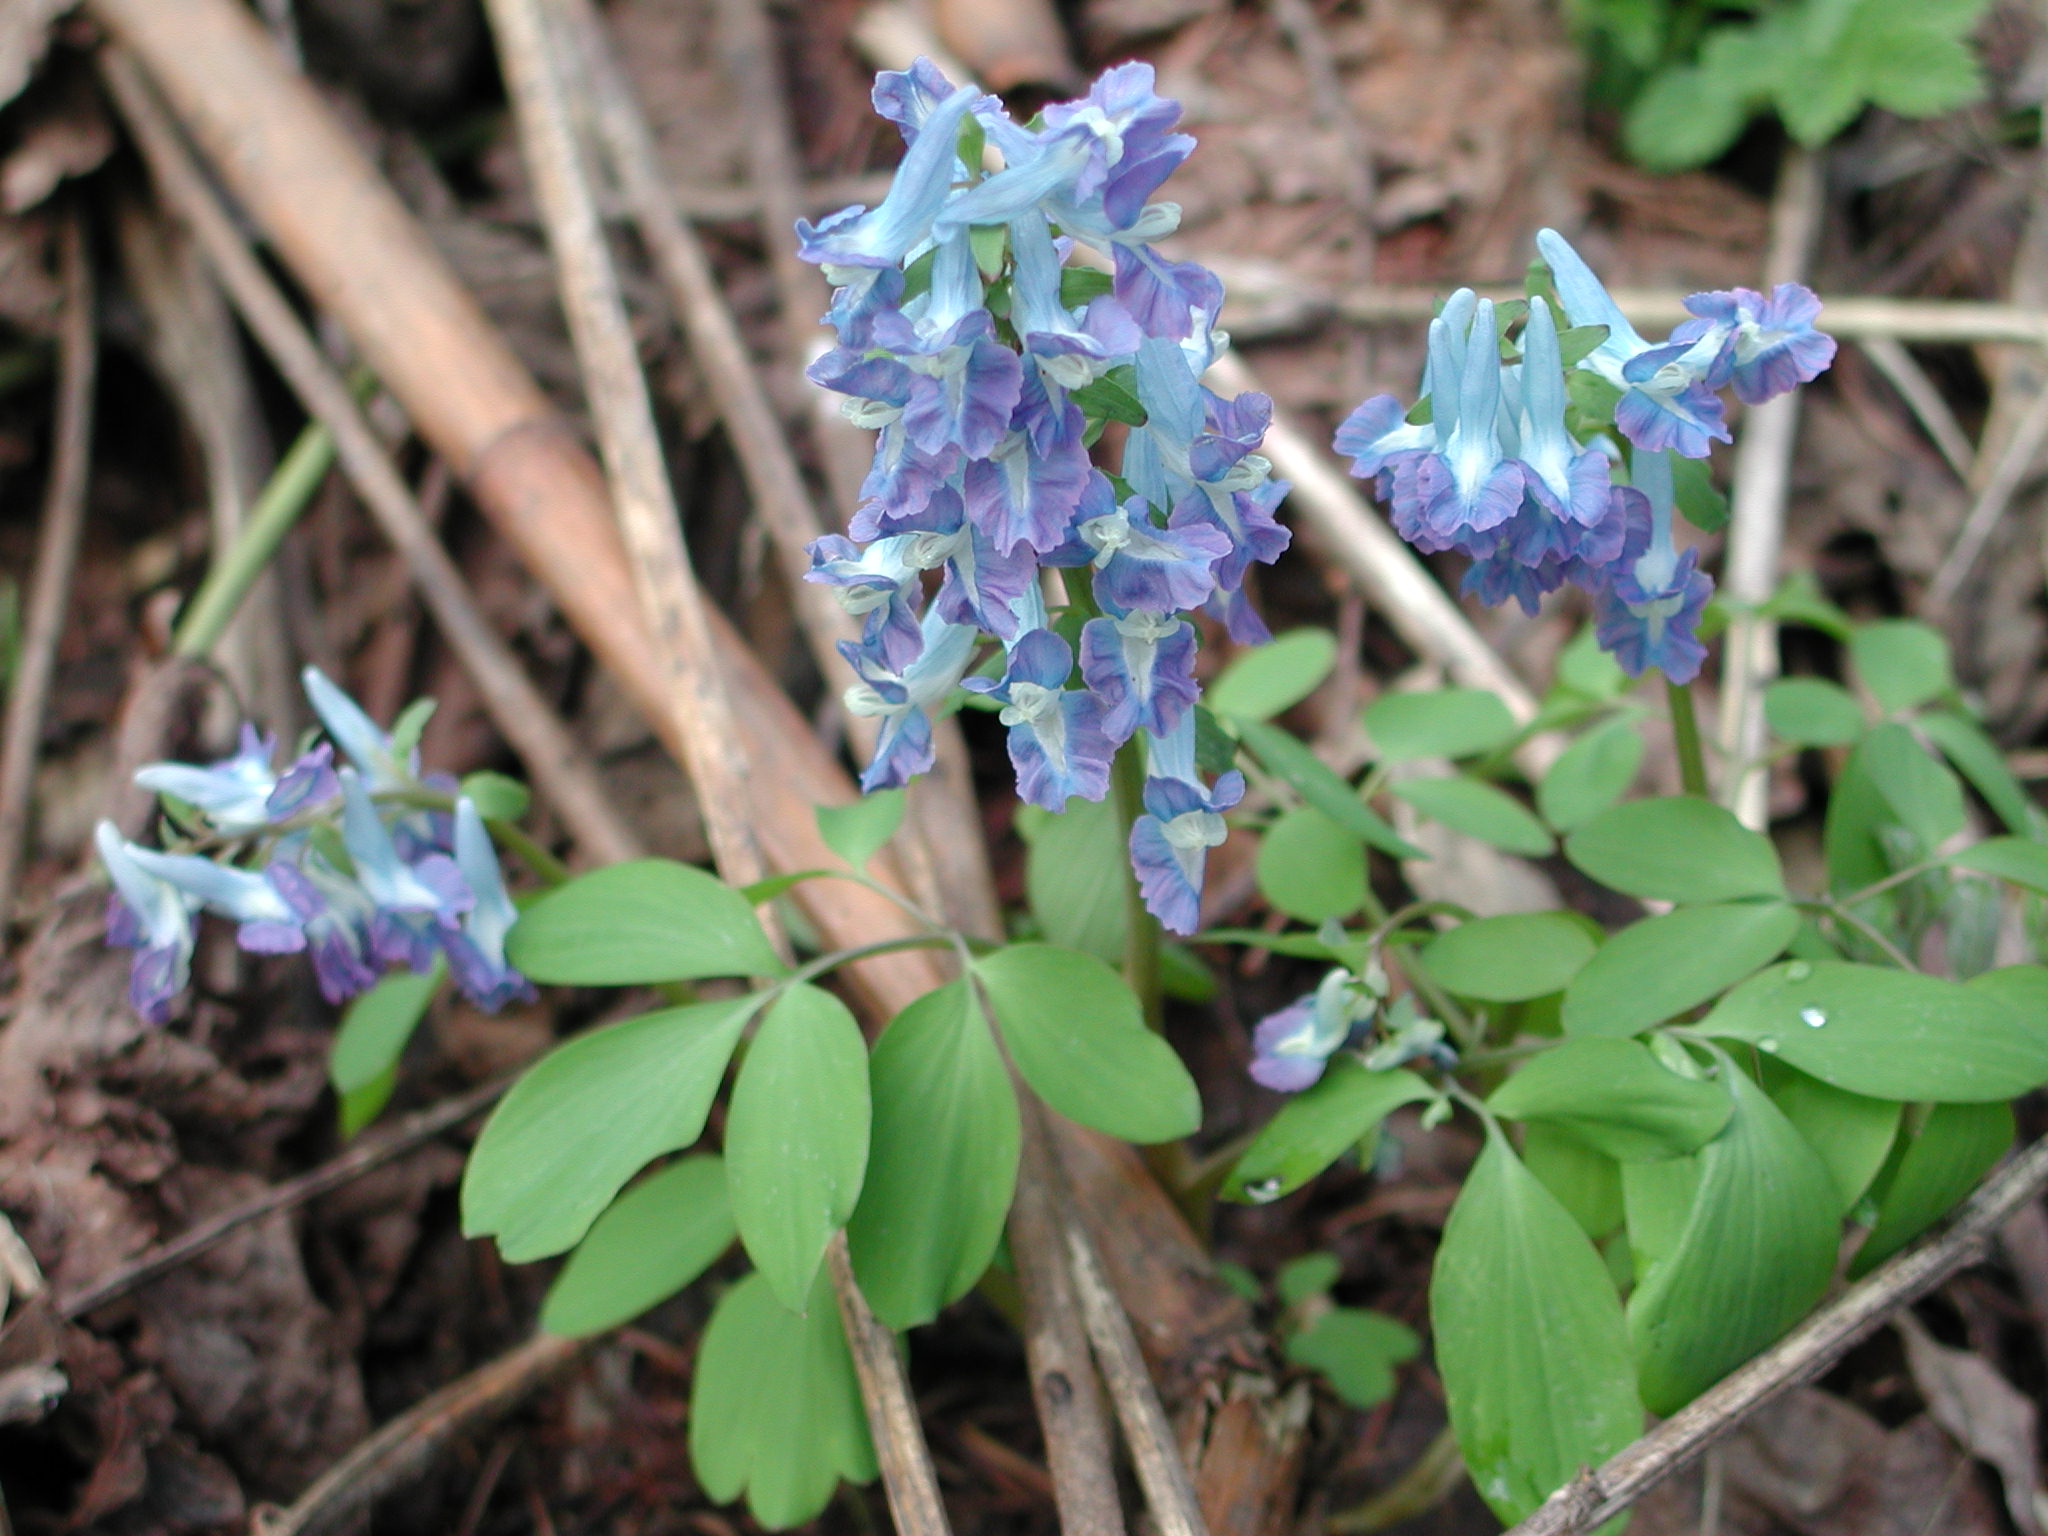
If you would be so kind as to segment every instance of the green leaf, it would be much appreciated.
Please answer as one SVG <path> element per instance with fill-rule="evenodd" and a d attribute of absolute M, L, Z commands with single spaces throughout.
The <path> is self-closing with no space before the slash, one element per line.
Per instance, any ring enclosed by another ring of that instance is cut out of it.
<path fill-rule="evenodd" d="M 1313 1252 L 1289 1261 L 1281 1266 L 1275 1276 L 1275 1289 L 1283 1305 L 1293 1306 L 1310 1296 L 1328 1292 L 1341 1277 L 1342 1265 L 1336 1255 L 1325 1252 Z"/>
<path fill-rule="evenodd" d="M 1524 1127 L 1522 1154 L 1526 1166 L 1575 1219 L 1588 1236 L 1597 1241 L 1615 1232 L 1623 1223 L 1622 1168 L 1616 1160 L 1592 1149 L 1578 1138 L 1549 1123 L 1534 1120 Z"/>
<path fill-rule="evenodd" d="M 1100 420 L 1113 420 L 1134 426 L 1143 425 L 1147 419 L 1147 414 L 1140 400 L 1129 383 L 1116 378 L 1113 371 L 1079 389 L 1069 392 L 1069 398 L 1079 405 L 1089 417 Z"/>
<path fill-rule="evenodd" d="M 1494 785 L 1475 779 L 1457 776 L 1402 780 L 1389 785 L 1390 792 L 1423 814 L 1454 830 L 1526 857 L 1544 857 L 1554 851 L 1554 842 L 1548 829 L 1518 801 Z"/>
<path fill-rule="evenodd" d="M 1070 800 L 1064 814 L 1046 816 L 1029 839 L 1025 862 L 1027 903 L 1045 939 L 1064 947 L 1083 950 L 1116 965 L 1124 957 L 1128 919 L 1127 890 L 1131 875 L 1124 835 L 1113 797 L 1097 802 Z"/>
<path fill-rule="evenodd" d="M 1494 916 L 1466 922 L 1431 939 L 1418 954 L 1422 964 L 1446 989 L 1460 996 L 1491 1002 L 1517 1002 L 1561 991 L 1595 952 L 1596 941 L 1579 920 L 1558 911 Z"/>
<path fill-rule="evenodd" d="M 1883 829 L 1896 824 L 1896 814 L 1865 769 L 1861 754 L 1852 750 L 1829 794 L 1823 824 L 1823 852 L 1831 890 L 1845 895 L 1884 878 L 1893 872 L 1893 862 L 1886 848 Z"/>
<path fill-rule="evenodd" d="M 1566 1041 L 1528 1059 L 1488 1100 L 1488 1107 L 1503 1118 L 1544 1121 L 1571 1133 L 1595 1150 L 1622 1161 L 1653 1160 L 1692 1153 L 1723 1129 L 1730 1117 L 1727 1092 L 1714 1084 L 1680 1075 L 1661 1065 L 1647 1048 L 1634 1041 L 1593 1037 Z"/>
<path fill-rule="evenodd" d="M 985 280 L 993 283 L 1001 276 L 1007 256 L 1008 230 L 1006 224 L 971 225 L 968 230 L 969 243 L 977 266 Z"/>
<path fill-rule="evenodd" d="M 1972 721 L 1960 715 L 1943 711 L 1929 711 L 1917 717 L 1917 726 L 1937 746 L 2011 832 L 2023 836 L 2033 836 L 2040 819 L 2029 796 L 2011 772 L 1998 746 Z"/>
<path fill-rule="evenodd" d="M 1609 700 L 1618 698 L 1633 682 L 1609 653 L 1599 646 L 1596 627 L 1588 623 L 1559 651 L 1555 675 L 1558 686 L 1586 699 Z M 1571 378 L 1593 378 L 1591 374 L 1578 369 Z"/>
<path fill-rule="evenodd" d="M 1267 644 L 1242 651 L 1207 689 L 1207 703 L 1217 715 L 1260 721 L 1272 718 L 1309 696 L 1329 675 L 1336 658 L 1336 639 L 1328 630 L 1301 627 L 1281 635 Z"/>
<path fill-rule="evenodd" d="M 1641 898 L 1687 903 L 1721 902 L 1751 897 L 1783 898 L 1785 889 L 1776 853 L 1768 838 L 1743 826 L 1727 809 L 1691 795 L 1630 801 L 1602 812 L 1573 831 L 1565 841 L 1565 857 L 1586 875 L 1616 890 Z"/>
<path fill-rule="evenodd" d="M 1626 1350 L 1621 1308 L 1603 1262 L 1573 1218 L 1522 1165 L 1499 1133 L 1491 1131 L 1447 1221 L 1429 1289 L 1436 1363 L 1444 1383 L 1450 1421 L 1475 1487 L 1499 1518 L 1511 1525 L 1538 1507 L 1554 1490 L 1632 1441 L 1642 1428 L 1642 1407 Z"/>
<path fill-rule="evenodd" d="M 1884 1165 L 1896 1137 L 1903 1105 L 1848 1092 L 1766 1057 L 1763 1084 L 1772 1099 L 1827 1166 L 1840 1198 L 1840 1212 L 1845 1215 L 1854 1208 Z"/>
<path fill-rule="evenodd" d="M 810 1293 L 827 1240 L 852 1214 L 861 1190 L 869 1148 L 871 1112 L 865 1041 L 853 1016 L 838 998 L 816 986 L 801 983 L 784 992 L 765 1013 L 737 1074 L 727 1114 L 724 1143 L 733 1211 L 746 1251 L 786 1307 L 801 1307 Z"/>
<path fill-rule="evenodd" d="M 1280 1198 L 1315 1177 L 1376 1128 L 1386 1116 L 1401 1105 L 1436 1098 L 1436 1092 L 1421 1078 L 1408 1070 L 1370 1071 L 1354 1055 L 1342 1054 L 1332 1059 L 1319 1082 L 1291 1097 L 1246 1150 L 1223 1183 L 1222 1199 L 1263 1204 Z"/>
<path fill-rule="evenodd" d="M 1569 327 L 1558 333 L 1559 359 L 1561 367 L 1571 369 L 1605 343 L 1609 335 L 1609 327 L 1603 324 L 1589 324 Z"/>
<path fill-rule="evenodd" d="M 390 756 L 402 764 L 417 747 L 427 724 L 437 709 L 437 701 L 430 697 L 422 697 L 406 705 L 392 725 L 390 733 Z"/>
<path fill-rule="evenodd" d="M 1260 891 L 1274 908 L 1308 924 L 1348 917 L 1363 905 L 1368 894 L 1366 856 L 1362 843 L 1355 835 L 1312 807 L 1304 806 L 1285 813 L 1262 834 L 1255 871 Z"/>
<path fill-rule="evenodd" d="M 2015 1133 L 2015 1117 L 2008 1103 L 1935 1105 L 1918 1133 L 1908 1143 L 1879 1199 L 1877 1220 L 1849 1266 L 1852 1277 L 1860 1277 L 1914 1239 L 1961 1201 L 2009 1148 Z"/>
<path fill-rule="evenodd" d="M 1723 1088 L 1734 1100 L 1730 1124 L 1698 1155 L 1698 1184 L 1687 1219 L 1668 1255 L 1652 1264 L 1626 1306 L 1628 1337 L 1637 1359 L 1643 1402 L 1654 1414 L 1669 1415 L 1785 1332 L 1824 1295 L 1833 1272 L 1839 1237 L 1836 1188 L 1825 1165 L 1761 1089 L 1724 1059 Z"/>
<path fill-rule="evenodd" d="M 868 793 L 846 804 L 816 807 L 815 818 L 821 836 L 828 847 L 856 870 L 861 870 L 893 838 L 901 824 L 905 809 L 905 792 L 900 789 L 887 789 Z"/>
<path fill-rule="evenodd" d="M 1395 1386 L 1394 1367 L 1417 1356 L 1421 1341 L 1411 1328 L 1380 1312 L 1335 1306 L 1289 1337 L 1284 1350 L 1290 1362 L 1322 1373 L 1340 1399 L 1357 1408 L 1370 1408 L 1392 1396 Z"/>
<path fill-rule="evenodd" d="M 1655 75 L 1630 106 L 1624 122 L 1624 142 L 1631 159 L 1651 170 L 1672 171 L 1696 168 L 1716 159 L 1733 144 L 1752 114 L 1752 95 L 1747 89 L 1732 89 L 1719 75 L 1700 65 L 1678 64 Z"/>
<path fill-rule="evenodd" d="M 1847 642 L 1855 627 L 1844 612 L 1824 596 L 1811 572 L 1801 569 L 1788 574 L 1780 583 L 1776 591 L 1759 608 L 1759 614 L 1783 625 L 1805 627 L 1817 630 L 1840 642 Z"/>
<path fill-rule="evenodd" d="M 706 1326 L 693 1372 L 688 1431 L 691 1464 L 703 1492 L 718 1502 L 733 1502 L 744 1492 L 752 1517 L 768 1529 L 783 1530 L 807 1523 L 823 1511 L 839 1481 L 870 1482 L 877 1471 L 859 1387 L 829 1283 L 821 1273 L 800 1316 L 783 1307 L 762 1275 L 750 1274 L 723 1295 Z"/>
<path fill-rule="evenodd" d="M 1692 1211 L 1699 1183 L 1700 1159 L 1695 1155 L 1658 1161 L 1618 1164 L 1632 1271 L 1637 1283 L 1674 1252 Z"/>
<path fill-rule="evenodd" d="M 1796 1067 L 1837 1087 L 1883 1100 L 1973 1102 L 2008 1100 L 2048 1081 L 2048 1033 L 2037 1022 L 2048 1012 L 2048 971 L 2029 966 L 1988 973 L 1966 984 L 1899 970 L 1839 961 L 1792 961 L 1771 967 L 1727 994 L 1697 1027 L 1708 1035 L 1747 1040 Z"/>
<path fill-rule="evenodd" d="M 356 997 L 346 1008 L 331 1047 L 328 1070 L 331 1084 L 344 1096 L 391 1074 L 445 977 L 445 965 L 438 957 L 429 972 L 390 971 L 370 989 Z"/>
<path fill-rule="evenodd" d="M 1947 643 L 1940 633 L 1924 623 L 1907 620 L 1885 620 L 1856 627 L 1849 642 L 1851 660 L 1859 681 L 1887 714 L 1916 708 L 1954 690 Z"/>
<path fill-rule="evenodd" d="M 631 985 L 718 976 L 767 976 L 783 969 L 746 900 L 707 872 L 670 860 L 648 859 L 608 866 L 580 875 L 538 898 L 522 912 L 507 938 L 507 956 L 515 967 L 536 982 L 576 985 Z"/>
<path fill-rule="evenodd" d="M 1863 711 L 1851 694 L 1839 685 L 1816 677 L 1781 678 L 1769 685 L 1764 694 L 1765 719 L 1772 734 L 1783 741 L 1803 746 L 1845 745 L 1856 740 L 1864 730 Z"/>
<path fill-rule="evenodd" d="M 472 801 L 481 817 L 493 821 L 515 822 L 525 815 L 531 800 L 531 793 L 525 784 L 504 774 L 488 770 L 470 773 L 461 780 L 459 793 Z"/>
<path fill-rule="evenodd" d="M 1439 757 L 1462 758 L 1498 751 L 1515 737 L 1519 727 L 1504 702 L 1491 691 L 1469 688 L 1448 688 L 1384 694 L 1365 709 L 1363 721 L 1380 758 L 1390 762 Z"/>
<path fill-rule="evenodd" d="M 339 1130 L 344 1139 L 352 1138 L 376 1119 L 388 1103 L 397 1085 L 397 1069 L 395 1064 L 382 1073 L 339 1095 Z"/>
<path fill-rule="evenodd" d="M 592 1031 L 552 1050 L 517 1082 L 486 1123 L 465 1169 L 460 1193 L 464 1236 L 495 1235 L 506 1260 L 523 1263 L 571 1248 L 624 1185 L 647 1161 L 696 1141 L 740 1033 L 762 1000 L 749 996 L 663 1010 Z"/>
<path fill-rule="evenodd" d="M 1200 1125 L 1201 1105 L 1195 1083 L 1169 1044 L 1145 1025 L 1137 998 L 1116 972 L 1095 956 L 1043 944 L 1013 945 L 979 959 L 974 966 L 1016 1066 L 1035 1092 L 1060 1114 L 1099 1131 L 1141 1144 L 1161 1143 L 1192 1134 Z"/>
<path fill-rule="evenodd" d="M 1561 1019 L 1566 1033 L 1582 1035 L 1627 1035 L 1678 1016 L 1742 980 L 1783 953 L 1802 921 L 1796 909 L 1782 903 L 1732 903 L 1685 907 L 1640 921 L 1614 933 L 1573 979 L 1564 996 Z"/>
<path fill-rule="evenodd" d="M 2026 838 L 2006 836 L 1989 838 L 1948 856 L 1945 861 L 1949 866 L 1978 871 L 2041 894 L 2048 894 L 2048 846 Z"/>
<path fill-rule="evenodd" d="M 1728 497 L 1714 485 L 1707 460 L 1683 457 L 1674 451 L 1667 454 L 1671 464 L 1676 508 L 1693 526 L 1707 533 L 1720 532 L 1731 517 Z"/>
<path fill-rule="evenodd" d="M 1894 722 L 1876 726 L 1858 745 L 1853 754 L 1860 768 L 1891 810 L 1894 822 L 1912 832 L 1928 855 L 1963 828 L 1967 817 L 1960 784 L 1952 772 L 1923 749 L 1906 726 Z"/>
<path fill-rule="evenodd" d="M 1114 280 L 1111 273 L 1084 267 L 1071 266 L 1062 269 L 1060 281 L 1060 302 L 1070 309 L 1084 307 L 1095 298 L 1110 293 L 1113 288 Z"/>
<path fill-rule="evenodd" d="M 715 1154 L 699 1154 L 680 1159 L 627 1190 L 592 1225 L 550 1287 L 541 1310 L 540 1328 L 555 1335 L 579 1337 L 600 1332 L 636 1317 L 671 1296 L 702 1274 L 731 1244 L 735 1236 L 723 1165 Z"/>
<path fill-rule="evenodd" d="M 1017 1177 L 1020 1128 L 1016 1099 L 990 1027 L 968 983 L 961 979 L 935 990 L 904 1008 L 881 1034 L 870 1057 L 873 1128 L 865 1184 L 847 1231 L 852 1261 L 862 1290 L 879 1318 L 898 1331 L 929 1322 L 945 1306 L 969 1290 L 986 1270 L 1000 1240 Z"/>
<path fill-rule="evenodd" d="M 1567 832 L 1616 803 L 1634 780 L 1645 748 L 1634 720 L 1617 717 L 1588 730 L 1563 751 L 1544 774 L 1536 793 L 1537 809 L 1556 831 Z"/>
<path fill-rule="evenodd" d="M 1364 804 L 1354 787 L 1337 775 L 1305 745 L 1285 731 L 1266 722 L 1236 721 L 1241 739 L 1264 768 L 1292 786 L 1306 802 L 1350 830 L 1370 846 L 1401 859 L 1428 857 L 1423 851 L 1410 844 Z"/>

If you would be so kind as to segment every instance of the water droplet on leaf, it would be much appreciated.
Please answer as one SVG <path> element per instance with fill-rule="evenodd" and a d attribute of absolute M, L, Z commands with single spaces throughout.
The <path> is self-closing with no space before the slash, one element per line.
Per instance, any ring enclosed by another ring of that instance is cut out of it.
<path fill-rule="evenodd" d="M 1812 973 L 1812 967 L 1810 963 L 1802 960 L 1793 962 L 1787 966 L 1785 974 L 1787 980 L 1798 982 L 1809 978 Z"/>
<path fill-rule="evenodd" d="M 1775 1054 L 1779 1048 L 1779 1041 L 1774 1037 L 1764 1037 L 1757 1041 L 1759 1049 L 1765 1052 Z"/>
<path fill-rule="evenodd" d="M 1800 1010 L 1799 1016 L 1802 1022 L 1812 1028 L 1820 1028 L 1825 1026 L 1829 1020 L 1825 1011 L 1817 1007 L 1810 1006 Z"/>
<path fill-rule="evenodd" d="M 1282 1182 L 1277 1176 L 1246 1183 L 1243 1191 L 1246 1198 L 1254 1203 L 1268 1203 L 1278 1198 L 1282 1191 Z"/>

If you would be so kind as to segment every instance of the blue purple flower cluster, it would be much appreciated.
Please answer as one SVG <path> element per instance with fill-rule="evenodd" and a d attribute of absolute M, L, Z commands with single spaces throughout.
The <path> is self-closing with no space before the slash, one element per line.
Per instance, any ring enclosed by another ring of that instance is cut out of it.
<path fill-rule="evenodd" d="M 1135 738 L 1146 751 L 1145 809 L 1131 833 L 1130 852 L 1148 907 L 1174 932 L 1194 931 L 1206 851 L 1224 839 L 1222 815 L 1244 792 L 1235 771 L 1207 785 L 1195 765 L 1195 612 L 1212 614 L 1241 643 L 1268 638 L 1243 589 L 1249 565 L 1274 561 L 1290 539 L 1273 514 L 1286 491 L 1257 452 L 1272 411 L 1264 395 L 1218 398 L 1200 380 L 1228 339 L 1213 328 L 1223 291 L 1213 272 L 1161 256 L 1150 243 L 1177 227 L 1178 206 L 1147 200 L 1194 146 L 1144 63 L 1111 68 L 1082 99 L 1050 106 L 1028 127 L 1013 122 L 998 102 L 920 62 L 876 79 L 874 106 L 900 130 L 908 148 L 882 203 L 799 224 L 800 253 L 832 281 L 838 346 L 811 367 L 813 381 L 846 395 L 845 414 L 880 434 L 849 534 L 817 540 L 809 579 L 831 585 L 864 623 L 861 641 L 841 646 L 857 677 L 848 706 L 880 722 L 865 789 L 899 785 L 932 764 L 931 712 L 963 687 L 999 703 L 1021 796 L 1051 811 L 1108 793 L 1114 753 Z M 1040 583 L 1047 568 L 1064 570 L 1066 603 L 1088 615 L 1074 642 L 1056 626 Z M 1089 451 L 1111 418 L 1128 426 L 1118 475 L 1095 467 Z M 981 664 L 984 637 L 1001 643 L 1000 669 Z M 1110 269 L 1068 264 L 1079 246 Z"/>
<path fill-rule="evenodd" d="M 95 831 L 98 850 L 114 886 L 108 913 L 108 941 L 134 950 L 128 996 L 143 1019 L 162 1024 L 187 983 L 198 915 L 208 911 L 235 922 L 240 947 L 261 954 L 307 953 L 326 1000 L 337 1004 L 373 985 L 387 967 L 426 972 L 443 956 L 459 988 L 490 1011 L 533 993 L 530 984 L 507 964 L 503 941 L 516 916 L 483 817 L 446 775 L 419 775 L 416 750 L 400 748 L 350 697 L 315 669 L 307 668 L 304 689 L 329 736 L 280 771 L 274 767 L 276 742 L 244 724 L 237 753 L 213 765 L 153 764 L 136 773 L 139 786 L 157 793 L 200 851 L 166 852 L 138 846 L 103 820 Z"/>
<path fill-rule="evenodd" d="M 1684 301 L 1692 317 L 1660 345 L 1638 334 L 1585 263 L 1558 233 L 1544 229 L 1537 242 L 1576 343 L 1568 368 L 1556 319 L 1543 296 L 1531 297 L 1518 355 L 1503 359 L 1497 308 L 1467 288 L 1452 295 L 1430 327 L 1422 393 L 1429 409 L 1411 411 L 1389 394 L 1366 400 L 1337 430 L 1335 447 L 1354 458 L 1353 474 L 1374 481 L 1399 533 L 1426 553 L 1457 549 L 1473 557 L 1463 590 L 1491 605 L 1513 597 L 1533 614 L 1542 595 L 1570 582 L 1588 591 L 1595 605 L 1598 639 L 1633 676 L 1655 666 L 1677 683 L 1691 681 L 1706 656 L 1696 630 L 1712 586 L 1692 548 L 1680 552 L 1673 538 L 1674 456 L 1703 460 L 1715 441 L 1729 441 L 1720 390 L 1754 405 L 1811 380 L 1831 363 L 1836 343 L 1813 324 L 1821 305 L 1805 287 L 1782 283 L 1768 296 L 1744 288 L 1696 294 Z M 1592 387 L 1571 389 L 1573 369 Z"/>

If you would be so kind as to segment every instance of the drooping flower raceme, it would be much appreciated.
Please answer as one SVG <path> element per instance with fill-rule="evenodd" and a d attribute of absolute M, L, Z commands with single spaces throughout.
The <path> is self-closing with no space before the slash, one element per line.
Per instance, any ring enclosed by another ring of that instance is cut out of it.
<path fill-rule="evenodd" d="M 444 955 L 460 990 L 492 1011 L 533 991 L 506 959 L 503 941 L 515 915 L 483 820 L 468 797 L 455 795 L 453 814 L 420 803 L 450 795 L 453 780 L 419 774 L 416 751 L 403 749 L 318 670 L 306 669 L 305 689 L 329 736 L 281 771 L 273 769 L 274 742 L 245 725 L 237 753 L 215 765 L 153 764 L 137 772 L 136 783 L 161 795 L 192 847 L 165 852 L 129 842 L 107 821 L 95 830 L 97 848 L 114 886 L 108 913 L 108 941 L 132 949 L 130 1002 L 148 1022 L 163 1023 L 187 983 L 198 917 L 205 912 L 232 920 L 242 949 L 263 954 L 306 953 L 327 1001 L 339 1003 L 373 985 L 389 966 L 424 972 Z M 337 746 L 346 764 L 333 765 Z"/>
<path fill-rule="evenodd" d="M 841 343 L 810 368 L 811 379 L 846 396 L 845 415 L 879 434 L 850 534 L 816 540 L 809 579 L 830 585 L 862 623 L 861 641 L 841 646 L 859 680 L 846 695 L 851 710 L 882 721 L 863 787 L 895 786 L 932 765 L 931 715 L 964 689 L 998 704 L 1021 796 L 1051 811 L 1109 793 L 1112 756 L 1129 741 L 1148 763 L 1144 810 L 1131 834 L 1132 860 L 1149 908 L 1177 933 L 1196 927 L 1203 865 L 1244 785 L 1233 772 L 1208 785 L 1194 767 L 1196 613 L 1213 615 L 1242 643 L 1267 637 L 1243 590 L 1248 566 L 1277 559 L 1290 537 L 1272 514 L 1286 491 L 1257 452 L 1272 411 L 1265 396 L 1217 397 L 1201 379 L 1228 339 L 1214 329 L 1222 284 L 1200 265 L 1163 258 L 1151 243 L 1178 226 L 1179 208 L 1151 197 L 1194 147 L 1145 63 L 1109 69 L 1080 100 L 1051 105 L 1031 127 L 1012 122 L 998 102 L 921 61 L 877 78 L 873 103 L 902 133 L 908 149 L 881 204 L 798 224 L 799 254 L 820 266 L 836 290 L 829 315 Z M 1040 586 L 1053 569 L 1086 623 L 1056 630 Z M 1089 450 L 1112 418 L 1129 428 L 1117 475 L 1096 466 Z M 981 659 L 990 638 L 1003 655 Z"/>
<path fill-rule="evenodd" d="M 1374 483 L 1401 535 L 1428 553 L 1456 549 L 1472 557 L 1463 590 L 1490 604 L 1513 598 L 1534 614 L 1541 596 L 1571 581 L 1593 596 L 1599 640 L 1633 676 L 1654 667 L 1681 684 L 1695 677 L 1706 654 L 1695 633 L 1712 586 L 1693 549 L 1679 550 L 1673 535 L 1676 459 L 1704 459 L 1714 441 L 1728 441 L 1721 389 L 1752 405 L 1811 381 L 1831 363 L 1836 343 L 1815 326 L 1820 301 L 1798 284 L 1781 284 L 1768 296 L 1745 289 L 1695 294 L 1685 301 L 1690 318 L 1660 344 L 1640 336 L 1578 253 L 1553 230 L 1536 237 L 1569 332 L 1544 296 L 1532 293 L 1516 351 L 1504 362 L 1499 310 L 1467 289 L 1451 295 L 1432 324 L 1421 391 L 1428 409 L 1407 410 L 1393 395 L 1368 398 L 1337 429 L 1335 447 L 1353 459 L 1352 474 Z"/>

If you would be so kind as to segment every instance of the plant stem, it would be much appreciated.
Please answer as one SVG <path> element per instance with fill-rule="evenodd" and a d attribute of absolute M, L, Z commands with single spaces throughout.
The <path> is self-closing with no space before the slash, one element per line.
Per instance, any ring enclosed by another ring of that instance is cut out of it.
<path fill-rule="evenodd" d="M 179 616 L 172 639 L 173 654 L 201 659 L 211 651 L 257 578 L 268 565 L 285 536 L 296 523 L 334 463 L 337 451 L 331 434 L 322 422 L 309 422 L 277 466 L 249 512 L 248 519 L 232 546 L 215 562 Z M 375 384 L 368 372 L 359 372 L 351 382 L 358 400 L 366 399 Z"/>
<path fill-rule="evenodd" d="M 1707 799 L 1709 790 L 1700 732 L 1690 684 L 1679 684 L 1666 679 L 1666 690 L 1684 792 Z"/>
<path fill-rule="evenodd" d="M 1162 1021 L 1161 932 L 1157 919 L 1147 910 L 1135 873 L 1126 864 L 1124 875 L 1126 930 L 1124 971 L 1128 983 L 1139 998 L 1147 1021 L 1157 1030 Z M 1130 831 L 1143 811 L 1145 772 L 1143 740 L 1135 735 L 1118 750 L 1113 767 L 1113 789 L 1124 846 L 1128 847 Z"/>

